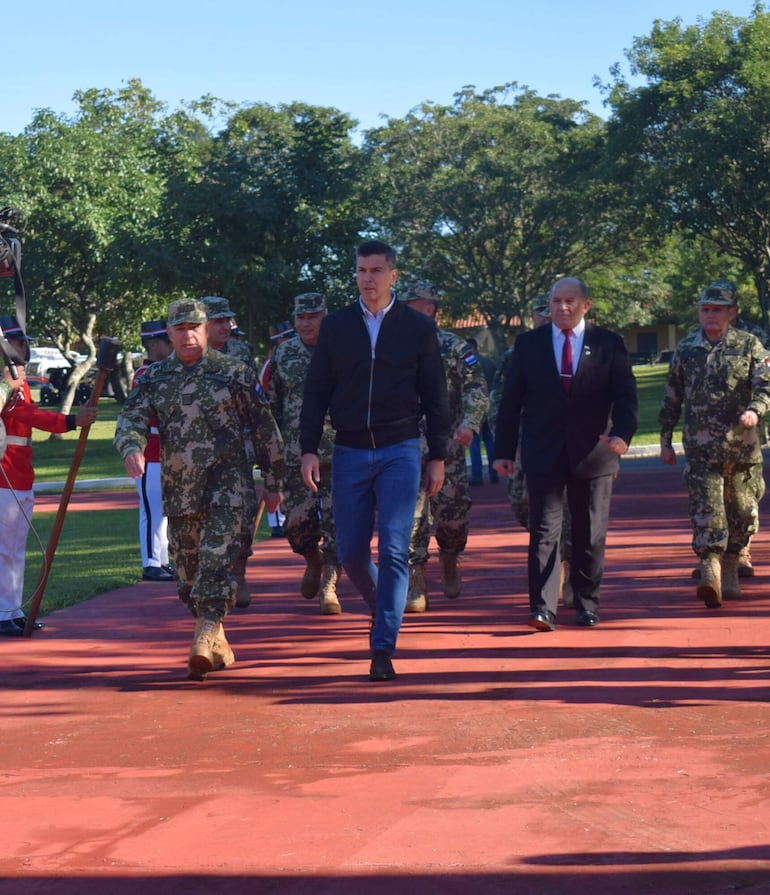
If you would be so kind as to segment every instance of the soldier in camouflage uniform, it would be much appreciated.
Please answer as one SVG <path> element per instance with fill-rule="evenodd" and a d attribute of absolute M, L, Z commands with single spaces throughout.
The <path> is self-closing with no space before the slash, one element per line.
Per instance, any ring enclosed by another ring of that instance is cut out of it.
<path fill-rule="evenodd" d="M 317 492 L 309 491 L 302 478 L 299 421 L 307 372 L 323 319 L 328 314 L 325 295 L 311 292 L 296 296 L 294 302 L 294 327 L 298 337 L 283 342 L 275 351 L 270 363 L 266 396 L 284 440 L 286 461 L 286 477 L 283 506 L 286 517 L 284 530 L 293 551 L 305 558 L 306 566 L 300 588 L 301 595 L 313 600 L 322 584 L 319 598 L 321 614 L 339 614 L 342 609 L 335 589 L 341 573 L 341 566 L 337 559 L 332 509 L 331 474 L 331 461 L 334 444 L 334 432 L 327 414 L 318 453 L 320 476 Z"/>
<path fill-rule="evenodd" d="M 735 307 L 735 295 L 716 287 L 706 288 L 697 299 L 700 327 L 679 342 L 673 356 L 659 418 L 661 433 L 661 459 L 672 466 L 677 462 L 671 441 L 684 404 L 683 441 L 686 461 L 684 475 L 689 494 L 689 513 L 693 527 L 693 549 L 700 559 L 700 579 L 696 593 L 709 609 L 720 606 L 723 598 L 739 598 L 738 556 L 758 527 L 757 503 L 764 492 L 760 421 L 770 408 L 770 354 L 754 336 L 729 326 Z"/>
<path fill-rule="evenodd" d="M 705 294 L 706 290 L 715 289 L 728 294 L 736 302 L 730 313 L 730 325 L 741 331 L 749 333 L 759 339 L 766 349 L 770 349 L 770 338 L 764 328 L 741 316 L 738 305 L 737 285 L 733 282 L 728 280 L 719 280 L 712 283 L 702 291 L 701 295 Z M 738 571 L 739 577 L 746 578 L 754 577 L 755 572 L 751 561 L 750 548 L 751 534 L 746 547 L 741 550 L 738 557 Z M 761 423 L 760 437 L 762 446 L 766 445 L 767 438 L 763 419 Z M 692 577 L 696 579 L 700 578 L 700 568 L 698 564 L 692 572 Z"/>
<path fill-rule="evenodd" d="M 212 296 L 207 296 L 200 299 L 206 307 L 207 319 L 208 343 L 209 347 L 240 360 L 247 365 L 249 377 L 258 380 L 258 368 L 251 349 L 247 343 L 233 335 L 232 322 L 236 315 L 231 309 L 227 298 Z"/>
<path fill-rule="evenodd" d="M 153 418 L 157 418 L 161 448 L 161 483 L 164 507 L 168 520 L 169 547 L 175 564 L 179 597 L 197 619 L 188 665 L 190 679 L 203 680 L 208 672 L 233 663 L 234 659 L 221 622 L 234 602 L 237 584 L 232 569 L 242 548 L 244 519 L 255 501 L 252 472 L 245 446 L 247 430 L 252 432 L 258 460 L 265 474 L 268 508 L 279 503 L 283 471 L 281 436 L 265 402 L 260 397 L 243 363 L 207 348 L 206 311 L 204 303 L 190 299 L 172 302 L 168 309 L 168 333 L 175 352 L 150 367 L 133 388 L 119 414 L 114 442 L 130 476 L 137 478 L 144 472 L 144 451 Z"/>
<path fill-rule="evenodd" d="M 458 555 L 466 548 L 471 501 L 464 450 L 479 431 L 489 405 L 487 384 L 483 369 L 471 347 L 464 339 L 440 327 L 437 332 L 440 351 L 444 363 L 453 434 L 447 444 L 445 483 L 442 489 L 428 502 L 422 486 L 418 494 L 410 546 L 410 577 L 406 612 L 421 612 L 427 609 L 428 596 L 425 566 L 429 556 L 430 526 L 432 516 L 436 523 L 435 537 L 438 545 L 442 587 L 446 596 L 453 599 L 460 595 L 462 585 Z M 439 300 L 439 291 L 433 284 L 413 283 L 404 288 L 397 298 L 425 315 L 435 319 Z M 427 445 L 423 442 L 423 457 L 427 456 Z"/>
<path fill-rule="evenodd" d="M 241 361 L 246 365 L 249 378 L 254 382 L 258 377 L 258 369 L 249 346 L 232 335 L 232 321 L 235 316 L 226 298 L 215 296 L 206 296 L 201 299 L 206 308 L 208 347 Z M 235 606 L 239 608 L 247 608 L 251 601 L 251 591 L 245 579 L 247 561 L 252 553 L 252 544 L 256 519 L 259 509 L 256 503 L 245 517 L 241 552 L 234 563 L 233 570 L 237 583 Z M 246 443 L 249 459 L 255 460 L 250 436 Z"/>

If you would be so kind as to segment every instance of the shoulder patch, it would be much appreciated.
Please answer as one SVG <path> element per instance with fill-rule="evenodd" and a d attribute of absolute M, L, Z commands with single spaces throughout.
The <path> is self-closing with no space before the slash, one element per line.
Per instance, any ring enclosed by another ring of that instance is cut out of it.
<path fill-rule="evenodd" d="M 467 349 L 463 355 L 463 359 L 468 366 L 471 366 L 478 363 L 478 357 L 472 349 Z"/>

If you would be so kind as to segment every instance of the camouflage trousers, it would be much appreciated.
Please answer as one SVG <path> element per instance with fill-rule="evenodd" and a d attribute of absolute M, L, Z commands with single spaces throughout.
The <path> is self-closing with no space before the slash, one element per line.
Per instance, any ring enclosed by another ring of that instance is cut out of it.
<path fill-rule="evenodd" d="M 517 465 L 513 474 L 508 477 L 508 494 L 511 507 L 516 519 L 525 530 L 529 531 L 529 501 L 526 483 L 526 477 L 520 465 Z M 566 561 L 571 561 L 572 540 L 571 535 L 571 514 L 565 498 L 564 506 L 560 547 L 561 560 Z"/>
<path fill-rule="evenodd" d="M 190 610 L 195 617 L 202 617 L 212 620 L 222 620 L 234 603 L 237 584 L 233 571 L 234 566 L 243 549 L 244 518 L 247 512 L 246 508 L 212 505 L 204 513 L 168 517 L 169 550 L 174 562 L 178 579 L 177 584 L 179 598 Z"/>
<path fill-rule="evenodd" d="M 244 516 L 240 550 L 233 564 L 233 573 L 238 581 L 242 580 L 245 575 L 247 561 L 253 552 L 252 545 L 254 537 L 254 529 L 259 508 L 259 503 L 256 497 L 256 493 L 252 490 L 249 494 L 248 504 Z"/>
<path fill-rule="evenodd" d="M 320 476 L 317 493 L 313 493 L 304 482 L 299 466 L 292 465 L 287 468 L 284 489 L 283 511 L 286 515 L 284 530 L 292 550 L 297 554 L 305 555 L 314 551 L 320 546 L 323 553 L 325 563 L 337 565 L 336 543 L 333 517 L 331 483 L 331 464 L 324 463 L 319 466 Z"/>
<path fill-rule="evenodd" d="M 706 464 L 686 461 L 684 479 L 689 493 L 689 513 L 693 528 L 692 548 L 700 558 L 710 552 L 737 553 L 746 546 L 759 527 L 758 503 L 764 494 L 765 488 L 762 464 Z"/>
<path fill-rule="evenodd" d="M 471 502 L 464 451 L 461 447 L 459 451 L 450 451 L 446 459 L 444 485 L 437 495 L 428 500 L 422 486 L 418 493 L 410 542 L 409 557 L 410 564 L 423 564 L 428 561 L 431 529 L 431 521 L 435 521 L 435 537 L 440 550 L 457 555 L 464 550 L 467 542 Z"/>

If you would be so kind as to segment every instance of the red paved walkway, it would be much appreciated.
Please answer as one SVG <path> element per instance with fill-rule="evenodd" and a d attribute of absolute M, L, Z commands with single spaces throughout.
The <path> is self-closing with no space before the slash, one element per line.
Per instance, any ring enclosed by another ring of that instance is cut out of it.
<path fill-rule="evenodd" d="M 239 662 L 200 685 L 185 681 L 184 666 L 192 625 L 165 585 L 141 583 L 49 616 L 47 630 L 29 640 L 2 641 L 4 695 L 0 706 L 0 895 L 11 893 L 350 893 L 516 893 L 521 895 L 770 892 L 770 667 L 767 533 L 759 536 L 753 552 L 761 574 L 747 585 L 745 599 L 709 613 L 694 598 L 680 472 L 643 461 L 627 461 L 617 485 L 601 627 L 577 630 L 566 613 L 554 635 L 529 633 L 524 588 L 525 535 L 514 527 L 500 487 L 475 489 L 474 530 L 465 565 L 465 595 L 455 603 L 437 595 L 429 614 L 407 617 L 396 662 L 399 680 L 384 685 L 367 682 L 367 620 L 346 581 L 343 616 L 321 617 L 295 593 L 301 566 L 282 540 L 260 544 L 249 568 L 256 596 L 250 611 L 232 615 L 227 628 Z"/>

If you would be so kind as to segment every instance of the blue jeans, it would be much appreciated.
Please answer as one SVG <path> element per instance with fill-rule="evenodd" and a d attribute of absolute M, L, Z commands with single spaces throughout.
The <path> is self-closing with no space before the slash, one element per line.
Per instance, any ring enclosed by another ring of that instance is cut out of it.
<path fill-rule="evenodd" d="M 410 439 L 390 446 L 376 449 L 359 449 L 335 445 L 332 462 L 332 487 L 338 558 L 349 578 L 362 595 L 375 618 L 371 641 L 371 648 L 393 654 L 403 616 L 408 590 L 408 551 L 421 470 L 420 439 Z M 378 562 L 376 567 L 371 559 L 371 540 L 377 513 Z"/>
<path fill-rule="evenodd" d="M 472 480 L 479 481 L 483 479 L 483 472 L 481 448 L 481 441 L 483 440 L 486 450 L 490 480 L 495 482 L 497 475 L 492 468 L 492 464 L 494 460 L 494 437 L 486 417 L 485 416 L 481 429 L 481 433 L 474 436 L 473 440 L 469 448 L 471 470 L 470 477 Z"/>

